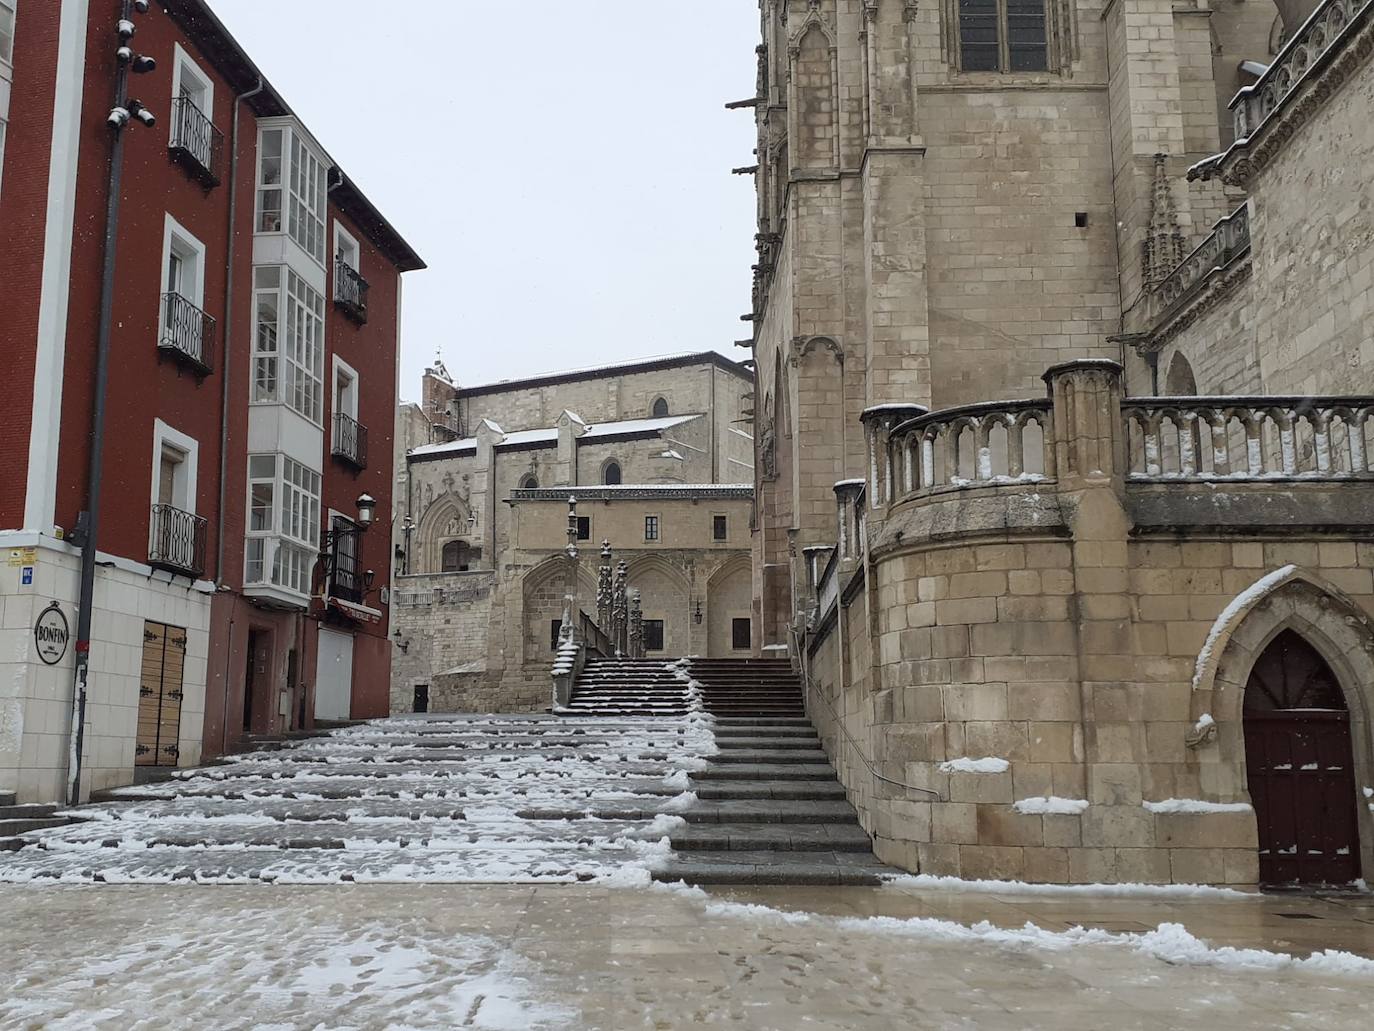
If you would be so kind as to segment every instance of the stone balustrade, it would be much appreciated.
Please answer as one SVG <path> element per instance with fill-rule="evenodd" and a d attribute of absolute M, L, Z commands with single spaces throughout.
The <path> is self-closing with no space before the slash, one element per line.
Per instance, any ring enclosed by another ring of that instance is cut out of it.
<path fill-rule="evenodd" d="M 1231 102 L 1236 142 L 1245 141 L 1257 131 L 1313 69 L 1331 59 L 1343 46 L 1353 24 L 1374 10 L 1374 0 L 1325 0 L 1284 46 L 1263 75 L 1254 83 L 1240 90 Z"/>
<path fill-rule="evenodd" d="M 1308 479 L 1335 480 L 1370 478 L 1370 456 L 1374 446 L 1374 397 L 1171 397 L 1122 400 L 1121 410 L 1127 436 L 1127 480 L 1160 480 L 1164 481 Z"/>
<path fill-rule="evenodd" d="M 1195 294 L 1211 272 L 1224 267 L 1250 250 L 1250 235 L 1248 205 L 1243 204 L 1229 216 L 1217 222 L 1208 236 L 1161 282 L 1154 295 L 1157 313 L 1166 313 L 1182 304 Z"/>
<path fill-rule="evenodd" d="M 948 490 L 1042 482 L 1053 479 L 1054 460 L 1051 423 L 1052 402 L 1048 398 L 975 404 L 924 414 L 901 423 L 892 430 L 888 442 L 894 500 Z"/>

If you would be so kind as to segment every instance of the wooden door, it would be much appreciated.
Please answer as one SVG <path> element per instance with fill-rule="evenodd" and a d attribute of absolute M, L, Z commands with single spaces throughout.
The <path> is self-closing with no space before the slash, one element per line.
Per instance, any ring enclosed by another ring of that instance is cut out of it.
<path fill-rule="evenodd" d="M 1261 882 L 1267 884 L 1348 884 L 1360 876 L 1356 795 L 1349 715 L 1339 683 L 1319 653 L 1293 631 L 1283 631 L 1258 659 L 1246 686 L 1244 726 L 1248 785 L 1257 817 Z"/>
<path fill-rule="evenodd" d="M 141 766 L 176 766 L 179 758 L 179 731 L 187 634 L 185 629 L 145 620 L 141 674 L 135 763 Z"/>

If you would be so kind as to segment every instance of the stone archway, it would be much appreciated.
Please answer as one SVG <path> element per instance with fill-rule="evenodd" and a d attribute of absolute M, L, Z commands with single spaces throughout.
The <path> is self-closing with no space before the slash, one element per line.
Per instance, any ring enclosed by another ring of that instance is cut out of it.
<path fill-rule="evenodd" d="M 1371 715 L 1374 711 L 1374 626 L 1368 613 L 1338 589 L 1309 572 L 1289 565 L 1262 578 L 1235 599 L 1217 620 L 1200 655 L 1194 679 L 1191 712 L 1194 723 L 1191 735 L 1205 798 L 1220 801 L 1255 801 L 1251 796 L 1246 747 L 1246 693 L 1259 660 L 1280 635 L 1291 631 L 1316 652 L 1338 682 L 1348 712 L 1358 833 L 1360 877 L 1374 876 L 1374 798 L 1364 796 L 1366 788 L 1374 788 L 1374 744 L 1371 740 Z"/>
<path fill-rule="evenodd" d="M 556 631 L 553 624 L 563 618 L 566 590 L 566 560 L 561 554 L 545 560 L 525 573 L 520 582 L 520 655 L 522 665 L 551 663 L 555 650 Z M 596 567 L 583 560 L 578 568 L 578 602 L 581 609 L 594 618 L 596 602 Z"/>
<path fill-rule="evenodd" d="M 752 651 L 753 642 L 752 619 L 752 566 L 748 557 L 738 556 L 727 560 L 711 572 L 706 582 L 707 657 L 748 656 Z M 748 645 L 741 650 L 734 647 L 734 622 L 737 618 L 749 621 Z"/>

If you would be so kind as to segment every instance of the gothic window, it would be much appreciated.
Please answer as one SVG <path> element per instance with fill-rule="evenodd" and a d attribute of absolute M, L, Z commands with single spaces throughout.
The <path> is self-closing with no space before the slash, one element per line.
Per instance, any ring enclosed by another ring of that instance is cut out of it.
<path fill-rule="evenodd" d="M 519 489 L 537 489 L 539 485 L 538 479 L 532 472 L 522 477 L 519 483 Z"/>
<path fill-rule="evenodd" d="M 662 397 L 658 397 L 653 403 L 651 412 L 653 418 L 664 418 L 670 416 L 669 405 L 666 399 Z"/>
<path fill-rule="evenodd" d="M 960 70 L 966 71 L 1019 72 L 1045 71 L 1049 69 L 1049 38 L 1045 0 L 957 0 L 957 14 Z"/>
<path fill-rule="evenodd" d="M 604 485 L 620 485 L 622 482 L 622 472 L 621 467 L 618 462 L 613 460 L 606 463 L 603 468 L 602 477 L 602 481 Z"/>

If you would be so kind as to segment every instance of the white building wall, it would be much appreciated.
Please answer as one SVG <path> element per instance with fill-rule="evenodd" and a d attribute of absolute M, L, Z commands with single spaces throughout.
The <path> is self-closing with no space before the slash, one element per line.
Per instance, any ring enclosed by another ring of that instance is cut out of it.
<path fill-rule="evenodd" d="M 0 533 L 0 792 L 15 792 L 20 802 L 65 801 L 71 724 L 80 558 L 77 548 L 33 534 Z M 194 766 L 200 762 L 207 668 L 211 585 L 181 579 L 168 583 L 168 574 L 103 555 L 96 573 L 82 783 L 83 799 L 90 791 L 133 783 L 144 620 L 186 628 L 187 638 L 179 738 L 179 766 Z M 49 667 L 38 658 L 33 631 L 38 615 L 54 601 L 59 603 L 72 635 L 60 663 Z M 33 584 L 22 584 L 23 568 L 33 566 Z"/>

